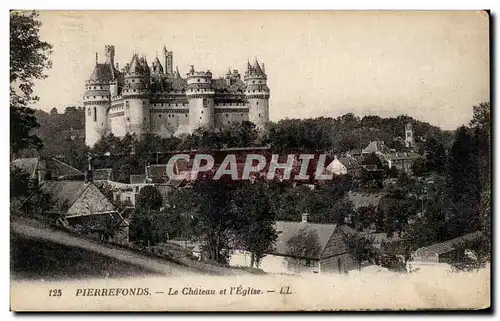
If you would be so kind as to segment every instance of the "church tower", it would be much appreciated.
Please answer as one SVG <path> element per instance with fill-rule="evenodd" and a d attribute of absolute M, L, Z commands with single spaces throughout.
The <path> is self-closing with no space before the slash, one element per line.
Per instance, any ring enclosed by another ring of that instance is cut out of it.
<path fill-rule="evenodd" d="M 214 124 L 214 97 L 215 93 L 212 87 L 212 74 L 209 69 L 205 72 L 201 71 L 195 71 L 194 66 L 191 64 L 191 68 L 187 76 L 187 88 L 186 93 L 189 104 L 189 126 L 192 132 L 199 127 L 203 127 L 209 129 L 213 128 Z"/>
<path fill-rule="evenodd" d="M 408 147 L 412 147 L 414 144 L 414 135 L 411 123 L 407 123 L 405 127 L 405 146 Z"/>
<path fill-rule="evenodd" d="M 249 121 L 253 122 L 256 125 L 257 129 L 261 135 L 266 135 L 268 131 L 269 117 L 269 103 L 270 91 L 267 85 L 267 77 L 264 64 L 260 65 L 256 58 L 253 67 L 248 61 L 247 65 L 247 69 L 244 76 L 244 80 L 246 84 L 246 91 L 245 93 L 248 101 L 249 109 Z"/>

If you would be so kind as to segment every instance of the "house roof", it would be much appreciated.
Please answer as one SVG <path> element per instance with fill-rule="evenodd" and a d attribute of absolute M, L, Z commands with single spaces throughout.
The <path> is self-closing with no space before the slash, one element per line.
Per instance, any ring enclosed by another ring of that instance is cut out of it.
<path fill-rule="evenodd" d="M 16 167 L 20 169 L 26 173 L 30 175 L 30 178 L 34 179 L 38 177 L 36 171 L 38 167 L 38 158 L 24 158 L 22 159 L 16 159 L 11 162 L 11 165 Z"/>
<path fill-rule="evenodd" d="M 111 70 L 115 68 L 109 64 L 96 64 L 91 76 L 88 81 L 99 82 L 108 82 L 113 80 L 113 72 L 117 71 L 115 70 Z"/>
<path fill-rule="evenodd" d="M 112 169 L 110 168 L 103 168 L 101 169 L 95 169 L 93 175 L 94 173 L 94 180 L 109 180 L 111 177 Z"/>
<path fill-rule="evenodd" d="M 461 236 L 441 243 L 434 244 L 424 247 L 418 249 L 414 252 L 414 256 L 433 256 L 447 253 L 456 250 L 456 247 L 461 245 L 465 243 L 476 239 L 482 235 L 481 230 L 476 232 L 472 233 Z"/>
<path fill-rule="evenodd" d="M 151 165 L 147 166 L 147 173 L 146 171 L 147 178 L 159 178 L 163 177 L 166 173 L 167 168 L 167 164 L 153 164 L 155 165 Z"/>
<path fill-rule="evenodd" d="M 130 175 L 130 184 L 144 184 L 146 179 L 146 174 L 134 174 Z"/>
<path fill-rule="evenodd" d="M 276 221 L 275 226 L 278 236 L 275 243 L 274 248 L 270 254 L 283 255 L 288 255 L 288 246 L 287 242 L 294 236 L 297 235 L 303 228 L 307 231 L 314 231 L 318 236 L 318 240 L 321 250 L 317 258 L 320 257 L 330 238 L 337 226 L 336 224 L 321 224 L 304 222 Z"/>
<path fill-rule="evenodd" d="M 360 165 L 358 161 L 353 157 L 347 156 L 343 156 L 345 157 L 338 157 L 338 159 L 347 169 L 351 169 L 360 167 Z"/>
<path fill-rule="evenodd" d="M 43 192 L 49 194 L 53 203 L 51 211 L 61 213 L 66 212 L 72 206 L 85 190 L 89 187 L 91 183 L 87 183 L 83 181 L 45 181 L 40 187 Z"/>
<path fill-rule="evenodd" d="M 82 172 L 69 165 L 58 160 L 54 158 L 45 159 L 39 158 L 20 158 L 12 161 L 11 165 L 19 168 L 29 174 L 31 179 L 36 179 L 38 175 L 37 174 L 37 170 L 41 169 L 45 169 L 50 171 L 52 177 L 62 179 L 64 178 L 85 176 Z"/>
<path fill-rule="evenodd" d="M 371 153 L 375 152 L 388 153 L 390 150 L 385 144 L 383 141 L 371 141 L 362 151 L 362 153 Z"/>
<path fill-rule="evenodd" d="M 360 192 L 356 192 L 350 191 L 347 196 L 349 200 L 353 203 L 354 208 L 373 206 L 378 208 L 380 201 L 388 194 L 384 193 L 378 193 Z"/>
<path fill-rule="evenodd" d="M 387 159 L 396 160 L 411 160 L 416 159 L 421 157 L 422 156 L 418 154 L 413 152 L 390 152 L 392 153 L 388 153 L 386 156 Z"/>

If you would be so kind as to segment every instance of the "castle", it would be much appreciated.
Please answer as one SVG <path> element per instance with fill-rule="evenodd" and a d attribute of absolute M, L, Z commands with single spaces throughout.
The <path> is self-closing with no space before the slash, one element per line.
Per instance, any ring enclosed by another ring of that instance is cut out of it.
<path fill-rule="evenodd" d="M 193 65 L 183 78 L 178 69 L 173 70 L 173 53 L 164 47 L 162 61 L 157 56 L 150 67 L 145 57 L 134 53 L 130 62 L 120 72 L 118 63 L 115 64 L 115 47 L 108 44 L 105 48 L 105 62 L 99 64 L 97 52 L 95 66 L 91 76 L 85 83 L 84 105 L 86 110 L 85 123 L 85 141 L 88 146 L 93 146 L 106 132 L 122 138 L 126 133 L 135 134 L 139 137 L 145 134 L 155 134 L 161 137 L 170 137 L 188 134 L 201 127 L 218 130 L 228 128 L 244 121 L 252 121 L 262 135 L 268 131 L 270 91 L 268 87 L 264 64 L 260 65 L 257 58 L 252 66 L 249 61 L 243 79 L 237 70 L 228 70 L 225 77 L 213 78 L 211 71 L 196 71 Z"/>

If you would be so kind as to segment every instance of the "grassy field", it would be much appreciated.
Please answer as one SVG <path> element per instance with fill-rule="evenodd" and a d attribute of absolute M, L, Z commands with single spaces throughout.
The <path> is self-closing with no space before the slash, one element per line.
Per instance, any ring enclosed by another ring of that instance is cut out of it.
<path fill-rule="evenodd" d="M 155 275 L 161 274 L 137 265 L 132 264 L 88 250 L 56 243 L 46 240 L 27 238 L 22 235 L 15 234 L 11 236 L 11 276 L 13 279 L 46 280 L 81 279 L 90 278 L 100 278 L 111 277 L 109 278 L 140 276 Z"/>

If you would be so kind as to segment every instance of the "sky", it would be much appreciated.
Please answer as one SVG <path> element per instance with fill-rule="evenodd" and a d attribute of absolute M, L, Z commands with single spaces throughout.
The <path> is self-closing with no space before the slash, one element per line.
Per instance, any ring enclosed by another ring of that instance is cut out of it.
<path fill-rule="evenodd" d="M 174 64 L 183 76 L 193 64 L 197 70 L 211 70 L 215 78 L 224 76 L 229 68 L 245 72 L 247 60 L 264 63 L 271 92 L 270 105 L 270 120 L 275 121 L 286 118 L 335 117 L 351 112 L 359 116 L 370 115 L 393 117 L 404 114 L 446 129 L 454 129 L 469 122 L 472 116 L 472 106 L 490 99 L 489 18 L 484 12 L 468 11 L 228 11 L 40 11 L 41 38 L 53 45 L 53 67 L 47 72 L 48 78 L 35 82 L 35 92 L 41 99 L 35 107 L 48 111 L 54 107 L 62 111 L 69 105 L 82 105 L 85 80 L 91 76 L 97 51 L 100 62 L 104 62 L 104 45 L 115 45 L 115 61 L 122 67 L 131 60 L 133 52 L 145 54 L 149 62 L 162 53 L 163 45 L 174 53 Z"/>

